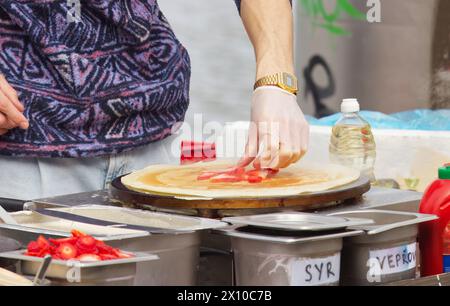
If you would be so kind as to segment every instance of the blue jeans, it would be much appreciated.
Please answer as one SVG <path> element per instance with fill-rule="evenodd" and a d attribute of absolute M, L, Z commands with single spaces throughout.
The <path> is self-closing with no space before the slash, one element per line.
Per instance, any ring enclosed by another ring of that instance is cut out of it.
<path fill-rule="evenodd" d="M 104 189 L 108 187 L 111 181 L 118 176 L 140 169 L 152 164 L 179 163 L 179 156 L 171 150 L 174 137 L 169 137 L 164 140 L 117 155 L 91 158 L 21 158 L 0 156 L 0 197 L 24 200 L 28 200 L 59 195 Z"/>

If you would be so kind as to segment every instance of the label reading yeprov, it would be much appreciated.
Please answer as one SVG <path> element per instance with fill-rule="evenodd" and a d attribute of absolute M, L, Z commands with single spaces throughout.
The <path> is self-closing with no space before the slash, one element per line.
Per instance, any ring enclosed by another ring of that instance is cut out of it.
<path fill-rule="evenodd" d="M 331 284 L 339 282 L 340 266 L 340 252 L 332 256 L 320 258 L 300 258 L 293 260 L 290 264 L 291 278 L 290 286 L 311 286 Z"/>
<path fill-rule="evenodd" d="M 416 269 L 416 243 L 412 243 L 407 245 L 386 249 L 370 251 L 370 261 L 377 263 L 377 267 L 375 267 L 377 271 L 380 275 L 386 275 L 403 272 L 412 269 Z"/>

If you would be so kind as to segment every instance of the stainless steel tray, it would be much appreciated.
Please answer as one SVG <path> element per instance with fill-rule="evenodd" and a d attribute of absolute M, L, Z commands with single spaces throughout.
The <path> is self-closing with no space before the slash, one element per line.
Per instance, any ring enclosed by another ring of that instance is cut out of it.
<path fill-rule="evenodd" d="M 266 228 L 289 231 L 321 231 L 343 229 L 349 227 L 360 225 L 366 225 L 374 222 L 370 219 L 355 218 L 343 217 L 325 216 L 313 213 L 291 212 L 282 212 L 276 213 L 248 216 L 230 217 L 221 220 L 238 225 L 247 225 Z"/>
<path fill-rule="evenodd" d="M 136 263 L 158 260 L 159 258 L 157 255 L 139 252 L 134 252 L 135 257 L 124 259 L 120 259 L 92 262 L 82 262 L 74 260 L 62 261 L 64 260 L 52 260 L 45 276 L 53 281 L 65 283 L 98 284 L 105 284 L 115 282 L 121 278 L 124 280 L 129 280 L 133 279 L 136 273 Z M 43 260 L 43 258 L 28 256 L 24 255 L 25 250 L 0 253 L 0 257 L 19 261 L 20 265 L 20 273 L 26 275 L 36 275 Z M 80 278 L 71 280 L 70 275 Z"/>
<path fill-rule="evenodd" d="M 60 208 L 50 208 L 50 210 L 54 210 L 66 212 L 85 217 L 100 219 L 106 221 L 115 222 L 119 224 L 127 224 L 152 227 L 182 231 L 195 231 L 218 228 L 227 226 L 227 224 L 218 220 L 196 217 L 184 216 L 137 209 L 132 209 L 112 206 L 94 205 L 79 205 L 81 206 L 76 206 Z"/>

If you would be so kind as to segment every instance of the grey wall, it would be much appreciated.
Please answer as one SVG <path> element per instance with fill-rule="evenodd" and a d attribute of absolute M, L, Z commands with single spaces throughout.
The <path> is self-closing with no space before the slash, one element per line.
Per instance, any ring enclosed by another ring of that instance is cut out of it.
<path fill-rule="evenodd" d="M 205 120 L 214 120 L 222 122 L 229 122 L 239 120 L 248 120 L 250 112 L 250 100 L 254 78 L 255 69 L 253 51 L 246 34 L 233 0 L 160 0 L 159 5 L 169 21 L 181 42 L 186 46 L 190 53 L 192 64 L 191 103 L 187 119 L 191 121 L 194 113 L 203 113 Z"/>
<path fill-rule="evenodd" d="M 342 10 L 338 13 L 339 19 L 333 24 L 347 30 L 351 35 L 335 35 L 316 25 L 325 23 L 322 14 L 314 14 L 300 6 L 297 15 L 299 20 L 297 36 L 298 40 L 297 49 L 298 63 L 297 70 L 299 74 L 304 72 L 313 56 L 318 55 L 325 60 L 332 73 L 335 84 L 332 95 L 322 94 L 321 101 L 328 110 L 319 112 L 319 116 L 337 111 L 341 98 L 358 97 L 364 109 L 375 110 L 389 113 L 418 108 L 431 108 L 432 53 L 437 0 L 381 0 L 381 23 L 370 23 L 365 19 L 355 20 Z M 327 88 L 329 84 L 324 69 L 319 67 L 311 74 L 317 86 Z M 301 0 L 310 3 L 323 3 L 327 13 L 331 14 L 336 8 L 337 0 Z M 304 109 L 311 114 L 317 114 L 318 110 L 310 93 L 306 99 Z M 365 0 L 348 0 L 366 15 L 368 9 Z"/>

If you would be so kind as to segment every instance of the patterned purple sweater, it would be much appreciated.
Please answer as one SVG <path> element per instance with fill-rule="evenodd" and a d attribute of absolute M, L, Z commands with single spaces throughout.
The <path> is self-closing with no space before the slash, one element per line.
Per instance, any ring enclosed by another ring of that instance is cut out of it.
<path fill-rule="evenodd" d="M 183 121 L 189 102 L 190 63 L 188 54 L 176 38 L 155 0 L 60 0 L 0 0 L 0 71 L 18 92 L 20 101 L 25 104 L 25 116 L 30 120 L 30 128 L 26 131 L 15 129 L 0 138 L 0 155 L 35 157 L 85 157 L 119 153 L 132 148 L 165 138 L 177 122 Z M 80 15 L 76 13 L 76 2 L 81 3 Z"/>

